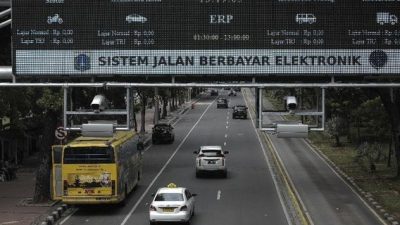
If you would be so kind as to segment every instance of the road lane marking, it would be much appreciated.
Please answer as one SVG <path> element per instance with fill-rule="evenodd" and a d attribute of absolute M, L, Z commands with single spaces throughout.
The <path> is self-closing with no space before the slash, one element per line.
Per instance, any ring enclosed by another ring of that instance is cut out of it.
<path fill-rule="evenodd" d="M 213 104 L 210 104 L 203 113 L 182 141 L 173 153 L 168 160 L 164 165 L 156 176 L 149 185 L 141 196 L 133 207 L 129 212 L 120 225 L 125 225 L 130 217 L 137 208 L 149 191 L 152 187 L 156 181 L 161 175 L 169 164 L 180 149 L 190 135 L 194 129 L 199 123 L 211 106 Z"/>
<path fill-rule="evenodd" d="M 78 210 L 76 207 L 74 210 L 73 208 L 73 210 L 70 215 L 69 215 L 64 219 L 60 222 L 60 225 L 64 224 L 67 220 L 75 214 Z"/>
<path fill-rule="evenodd" d="M 4 222 L 0 224 L 2 225 L 15 224 L 21 222 L 19 221 L 8 221 L 10 222 Z"/>
<path fill-rule="evenodd" d="M 308 146 L 309 150 L 322 160 L 328 167 L 328 168 L 332 170 L 335 175 L 354 193 L 361 201 L 374 215 L 382 224 L 386 224 L 386 223 L 374 209 L 370 206 L 356 190 L 340 175 L 338 173 L 327 161 L 324 157 L 317 152 L 319 150 L 314 149 L 304 138 L 303 141 L 307 146 Z"/>
<path fill-rule="evenodd" d="M 221 190 L 218 190 L 217 195 L 217 200 L 220 200 L 221 196 Z"/>
<path fill-rule="evenodd" d="M 230 128 L 228 127 L 230 126 L 226 126 L 226 129 Z"/>
<path fill-rule="evenodd" d="M 224 146 L 226 146 L 226 142 L 224 142 Z"/>
<path fill-rule="evenodd" d="M 229 137 L 227 136 L 229 135 L 225 134 L 225 138 Z"/>
<path fill-rule="evenodd" d="M 261 139 L 260 135 L 257 131 L 253 117 L 251 111 L 249 114 L 253 128 L 255 128 L 253 130 L 256 134 L 258 140 L 267 164 L 268 170 L 269 171 L 273 181 L 277 194 L 281 204 L 281 206 L 285 215 L 287 223 L 290 225 L 292 225 L 292 223 L 291 221 L 283 200 L 282 194 L 280 193 L 276 178 L 275 179 L 275 175 L 272 172 L 272 167 L 270 163 L 269 162 L 267 154 Z M 247 101 L 245 96 L 243 94 L 243 98 L 247 107 L 249 108 L 249 105 Z"/>

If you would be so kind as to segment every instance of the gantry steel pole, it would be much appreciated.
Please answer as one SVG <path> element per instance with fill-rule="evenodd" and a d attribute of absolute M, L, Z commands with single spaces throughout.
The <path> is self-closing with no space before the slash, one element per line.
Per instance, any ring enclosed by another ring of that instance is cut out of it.
<path fill-rule="evenodd" d="M 104 87 L 102 88 L 123 87 L 127 88 L 130 87 L 134 88 L 143 87 L 168 87 L 172 88 L 189 87 L 212 88 L 238 87 L 247 88 L 400 88 L 400 83 L 259 83 L 237 84 L 226 84 L 204 83 L 122 83 L 106 82 L 104 83 L 0 83 L 0 87 Z"/>

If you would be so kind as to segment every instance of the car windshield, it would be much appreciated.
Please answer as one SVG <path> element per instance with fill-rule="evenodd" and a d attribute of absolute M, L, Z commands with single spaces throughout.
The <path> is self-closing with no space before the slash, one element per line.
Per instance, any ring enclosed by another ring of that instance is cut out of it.
<path fill-rule="evenodd" d="M 222 156 L 222 154 L 221 150 L 203 150 L 201 154 L 205 156 L 211 156 L 218 157 Z"/>
<path fill-rule="evenodd" d="M 156 197 L 154 201 L 181 201 L 185 200 L 183 198 L 183 194 L 179 193 L 159 193 Z"/>
<path fill-rule="evenodd" d="M 163 131 L 168 129 L 170 127 L 167 125 L 157 125 L 153 128 L 157 131 Z"/>

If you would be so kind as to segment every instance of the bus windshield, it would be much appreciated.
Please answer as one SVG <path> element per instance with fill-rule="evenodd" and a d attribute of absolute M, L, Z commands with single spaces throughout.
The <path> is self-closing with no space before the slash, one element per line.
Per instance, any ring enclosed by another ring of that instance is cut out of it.
<path fill-rule="evenodd" d="M 114 152 L 112 147 L 68 147 L 64 149 L 64 154 L 63 163 L 66 164 L 100 164 L 115 163 Z"/>

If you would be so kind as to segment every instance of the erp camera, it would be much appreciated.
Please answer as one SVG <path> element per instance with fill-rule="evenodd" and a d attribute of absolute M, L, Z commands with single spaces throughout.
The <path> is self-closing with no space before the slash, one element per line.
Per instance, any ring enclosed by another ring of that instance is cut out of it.
<path fill-rule="evenodd" d="M 291 111 L 296 109 L 297 107 L 297 100 L 295 96 L 286 96 L 285 99 L 285 106 L 287 110 Z"/>
<path fill-rule="evenodd" d="M 91 107 L 94 112 L 99 113 L 101 111 L 103 111 L 108 108 L 108 102 L 104 95 L 96 95 L 93 99 L 90 105 Z"/>

